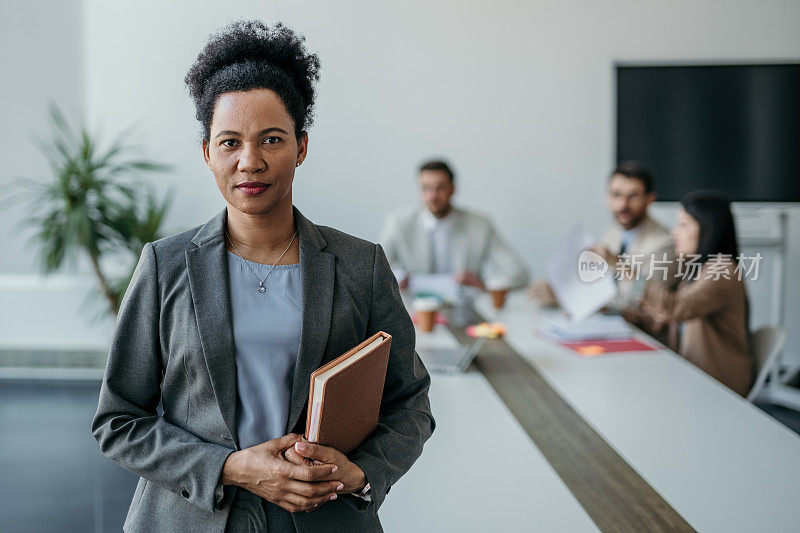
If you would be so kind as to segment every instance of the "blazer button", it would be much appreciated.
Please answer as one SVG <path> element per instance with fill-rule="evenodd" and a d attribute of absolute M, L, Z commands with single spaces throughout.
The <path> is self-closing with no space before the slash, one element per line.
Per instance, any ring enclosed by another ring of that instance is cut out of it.
<path fill-rule="evenodd" d="M 182 495 L 183 497 L 188 499 L 190 495 L 190 494 L 186 489 L 182 490 Z"/>

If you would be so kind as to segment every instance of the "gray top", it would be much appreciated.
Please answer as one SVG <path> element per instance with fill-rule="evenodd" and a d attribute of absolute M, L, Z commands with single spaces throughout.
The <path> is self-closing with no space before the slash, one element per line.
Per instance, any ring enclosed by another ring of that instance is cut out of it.
<path fill-rule="evenodd" d="M 276 266 L 264 283 L 265 292 L 260 294 L 258 282 L 238 255 L 227 251 L 237 382 L 237 414 L 236 419 L 240 448 L 246 448 L 284 435 L 286 431 L 294 372 L 300 344 L 303 302 L 299 264 Z M 265 278 L 271 266 L 247 261 L 260 280 Z"/>

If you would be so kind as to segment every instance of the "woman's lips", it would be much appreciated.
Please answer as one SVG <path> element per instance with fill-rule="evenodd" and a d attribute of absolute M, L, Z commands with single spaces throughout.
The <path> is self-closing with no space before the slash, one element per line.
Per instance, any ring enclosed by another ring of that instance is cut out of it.
<path fill-rule="evenodd" d="M 242 192 L 247 196 L 255 196 L 263 193 L 266 189 L 270 187 L 270 184 L 259 182 L 246 182 L 236 186 L 236 188 Z"/>

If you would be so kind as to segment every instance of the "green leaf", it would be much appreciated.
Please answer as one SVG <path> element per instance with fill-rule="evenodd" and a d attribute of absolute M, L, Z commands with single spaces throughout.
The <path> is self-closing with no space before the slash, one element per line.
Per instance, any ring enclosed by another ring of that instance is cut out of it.
<path fill-rule="evenodd" d="M 0 202 L 0 208 L 24 204 L 29 214 L 21 223 L 33 229 L 32 243 L 37 247 L 40 266 L 45 273 L 59 270 L 67 258 L 79 253 L 89 257 L 95 266 L 100 288 L 114 312 L 131 277 L 111 280 L 101 270 L 104 256 L 121 254 L 131 261 L 131 273 L 145 243 L 160 238 L 162 225 L 170 204 L 171 191 L 160 199 L 150 184 L 142 185 L 142 174 L 170 171 L 172 166 L 144 159 L 128 140 L 132 135 L 133 127 L 124 128 L 106 148 L 101 148 L 101 142 L 84 126 L 72 127 L 56 105 L 50 103 L 47 108 L 52 130 L 48 141 L 37 137 L 33 140 L 48 160 L 51 176 L 49 180 L 36 180 L 26 177 L 15 177 L 4 190 L 10 191 Z"/>

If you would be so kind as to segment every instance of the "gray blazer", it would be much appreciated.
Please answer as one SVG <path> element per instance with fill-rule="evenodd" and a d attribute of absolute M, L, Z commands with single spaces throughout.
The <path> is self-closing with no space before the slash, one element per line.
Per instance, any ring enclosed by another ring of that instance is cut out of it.
<path fill-rule="evenodd" d="M 239 448 L 236 424 L 237 387 L 224 234 L 225 210 L 203 226 L 146 245 L 120 308 L 92 429 L 104 455 L 140 476 L 125 523 L 125 531 L 223 532 L 237 487 L 217 485 L 226 456 Z M 415 352 L 415 333 L 382 247 L 326 227 L 314 225 L 295 209 L 295 223 L 298 231 L 304 308 L 300 348 L 295 371 L 286 432 L 304 433 L 310 373 L 380 329 L 393 335 L 378 428 L 349 458 L 363 470 L 372 489 L 372 502 L 347 495 L 310 512 L 292 514 L 297 531 L 381 531 L 377 511 L 390 487 L 412 466 L 435 427 L 428 399 L 429 375 Z"/>

